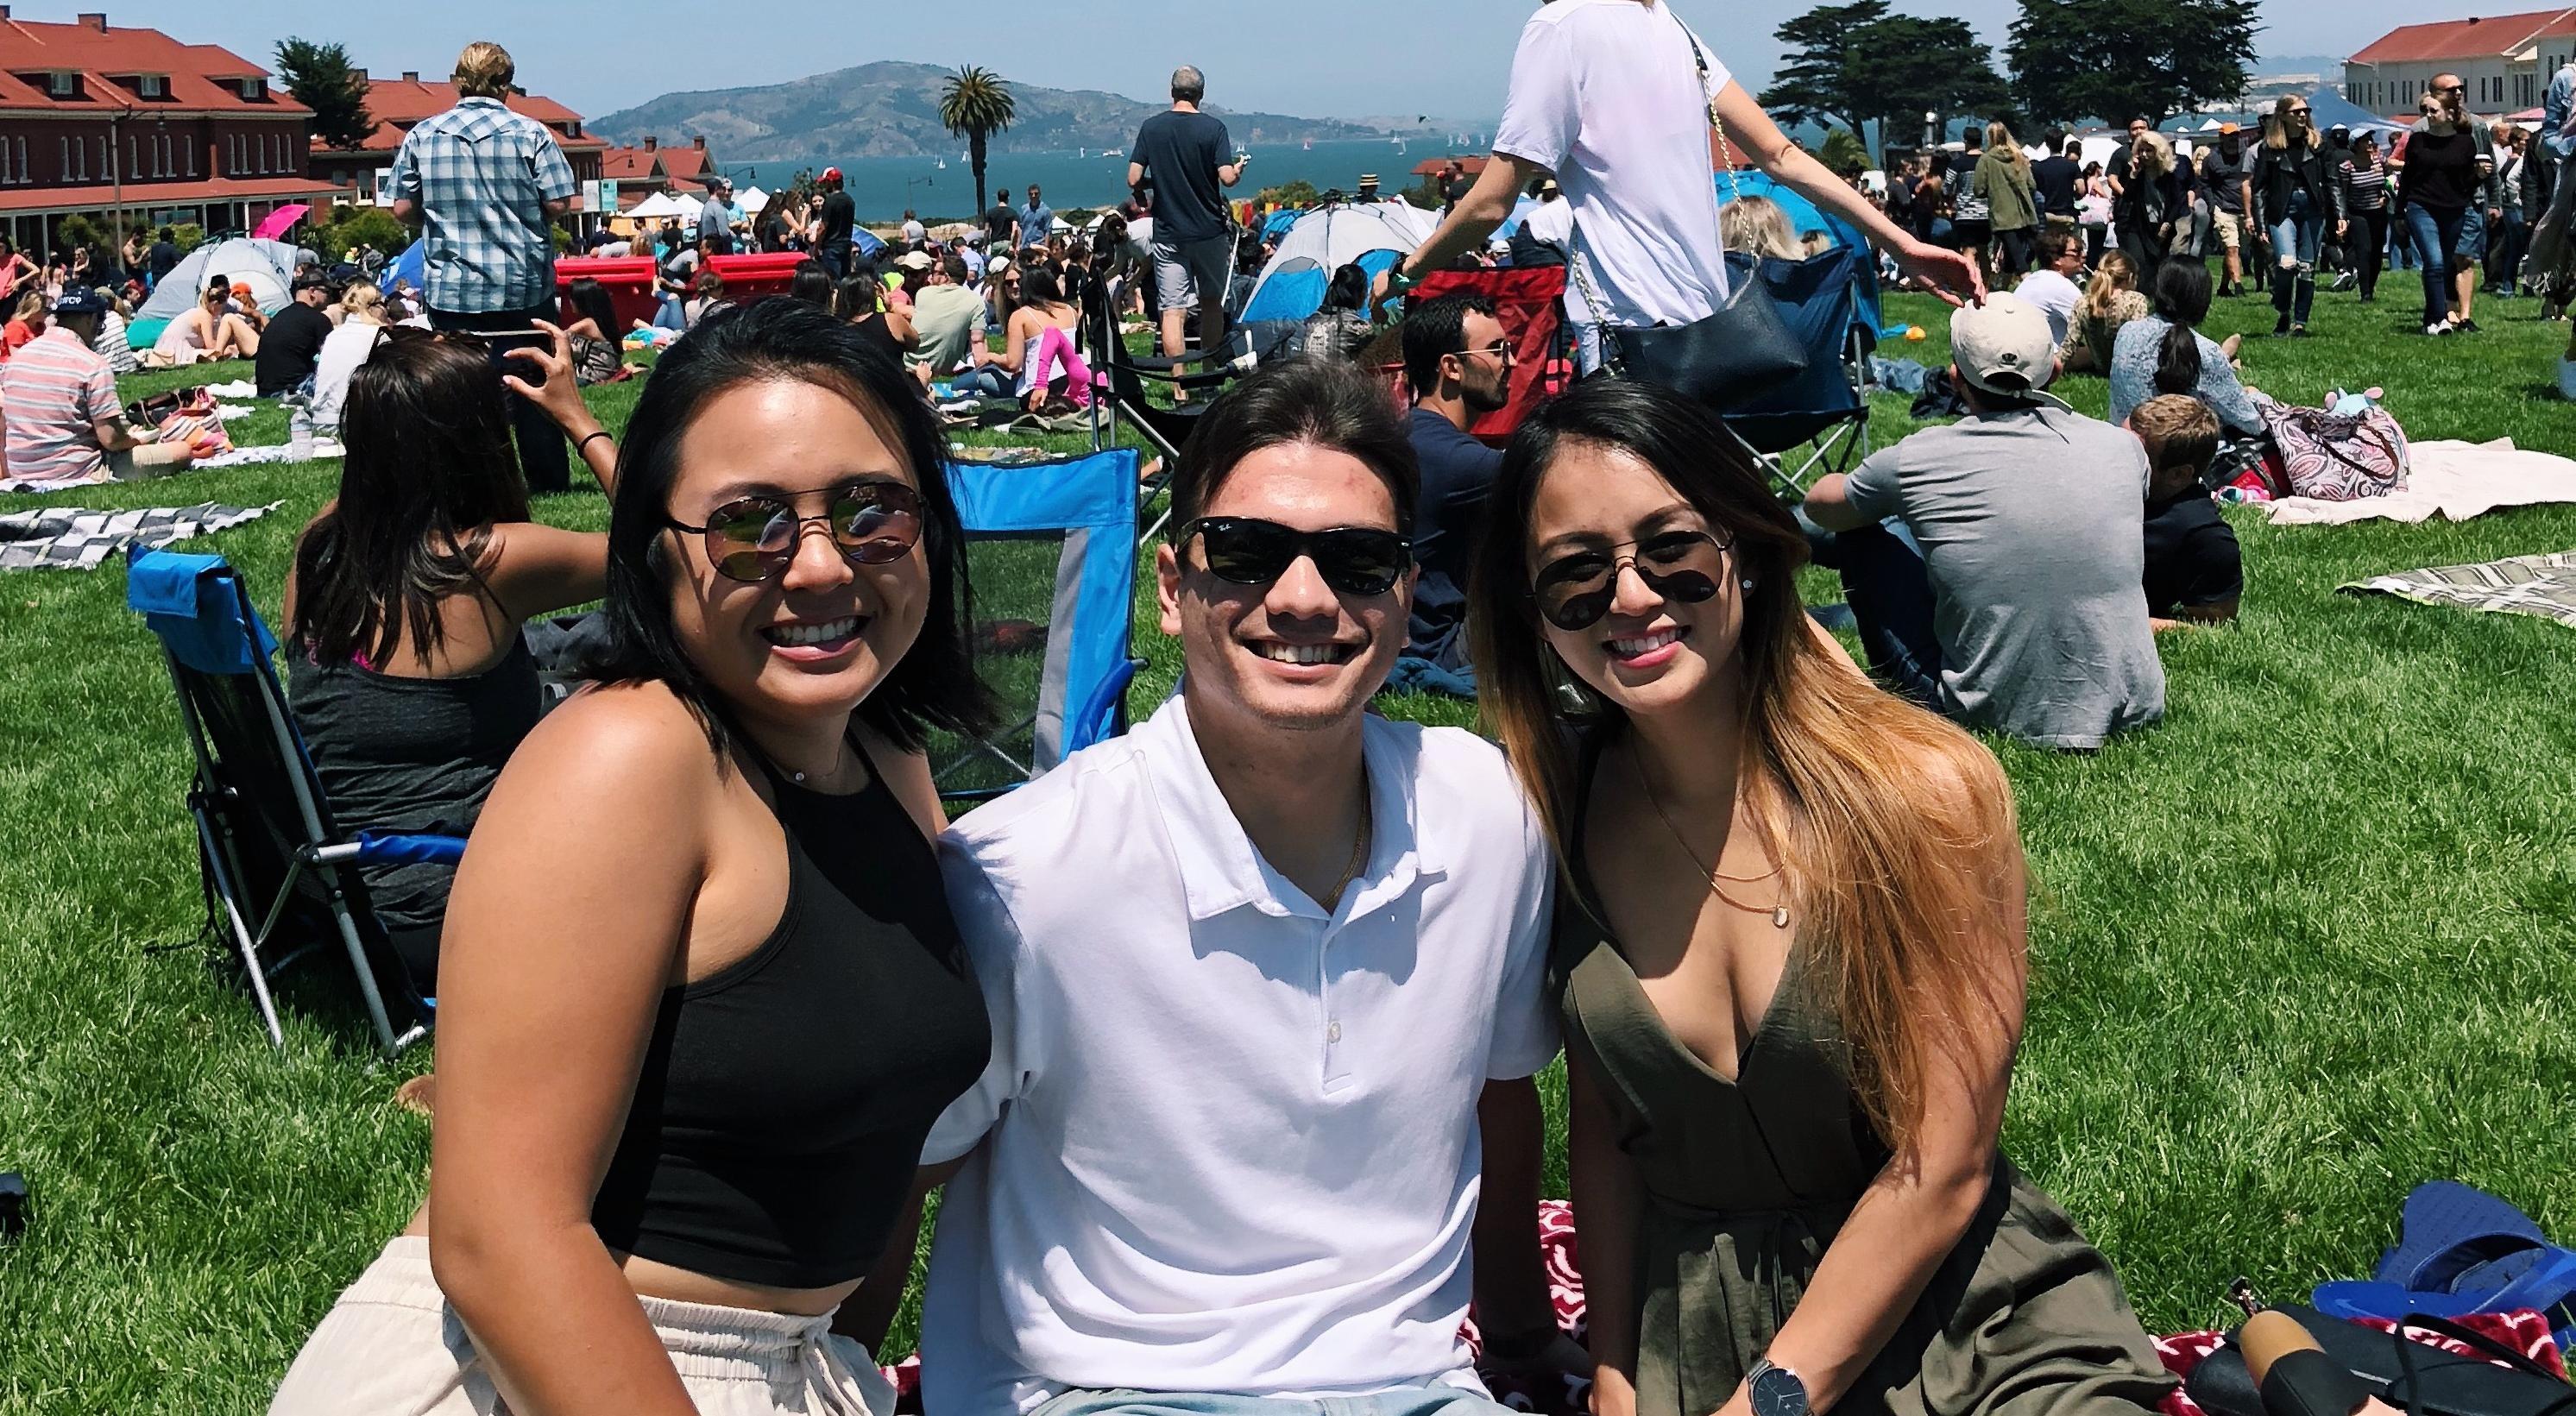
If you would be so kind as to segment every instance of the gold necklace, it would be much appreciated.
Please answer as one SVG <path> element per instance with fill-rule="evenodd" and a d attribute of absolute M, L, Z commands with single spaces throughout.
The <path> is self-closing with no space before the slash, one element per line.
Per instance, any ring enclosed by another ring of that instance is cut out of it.
<path fill-rule="evenodd" d="M 1727 893 L 1720 882 L 1752 883 L 1777 877 L 1783 873 L 1784 866 L 1775 863 L 1769 871 L 1756 876 L 1724 876 L 1711 864 L 1705 867 L 1710 892 L 1723 903 L 1742 912 L 1757 914 L 1768 912 L 1775 927 L 1785 929 L 1790 924 L 1790 909 L 1784 901 L 1767 909 L 1739 901 Z M 1632 747 L 1629 754 L 1632 771 L 1649 804 L 1683 853 L 1699 868 L 1698 858 L 1670 816 L 1662 806 L 1636 758 Z"/>
<path fill-rule="evenodd" d="M 1373 811 L 1364 777 L 1362 800 L 1362 817 L 1356 837 L 1352 854 L 1344 870 L 1323 903 L 1329 912 L 1337 909 L 1342 896 L 1364 866 L 1373 836 Z"/>

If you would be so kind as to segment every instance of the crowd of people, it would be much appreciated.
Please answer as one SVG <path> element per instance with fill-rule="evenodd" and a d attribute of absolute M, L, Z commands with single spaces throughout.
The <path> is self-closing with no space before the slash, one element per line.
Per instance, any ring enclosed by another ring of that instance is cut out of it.
<path fill-rule="evenodd" d="M 292 705 L 344 825 L 468 835 L 461 867 L 374 867 L 370 901 L 416 991 L 438 998 L 429 1194 L 304 1344 L 273 1411 L 892 1413 L 871 1353 L 907 1292 L 919 1213 L 941 1194 L 921 1309 L 922 1399 L 931 1416 L 1499 1416 L 1460 1328 L 1473 1304 L 1486 1368 L 1588 1378 L 1595 1416 L 1907 1416 L 2009 1402 L 2047 1416 L 2144 1416 L 2175 1390 L 2104 1259 L 1998 1145 L 2024 1012 L 2026 883 L 2009 781 L 1971 729 L 2091 752 L 2165 711 L 2157 632 L 2236 615 L 2243 567 L 2209 490 L 2230 442 L 2263 432 L 2229 347 L 2199 333 L 2217 292 L 2259 282 L 2296 338 L 2334 238 L 2400 221 L 2420 237 L 2429 306 L 2447 298 L 2484 146 L 2440 93 L 2377 223 L 2359 197 L 2379 156 L 2314 135 L 2299 100 L 2187 165 L 2144 120 L 2107 172 L 1989 125 L 1874 200 L 1788 140 L 1690 28 L 1652 0 L 1555 0 L 1525 24 L 1488 165 L 1451 176 L 1439 228 L 1377 280 L 1336 271 L 1325 314 L 1197 415 L 1151 557 L 1155 614 L 1186 670 L 1144 723 L 952 823 L 924 755 L 933 737 L 993 723 L 938 390 L 1077 404 L 1093 397 L 1084 310 L 1146 308 L 1166 352 L 1224 358 L 1224 288 L 1244 256 L 1221 197 L 1245 166 L 1187 66 L 1132 151 L 1138 198 L 1088 234 L 1063 232 L 1035 186 L 958 238 L 859 242 L 838 174 L 763 230 L 717 215 L 652 237 L 668 334 L 621 436 L 600 425 L 580 390 L 627 374 L 616 306 L 594 281 L 555 294 L 549 226 L 570 191 L 550 135 L 501 105 L 515 72 L 498 45 L 464 51 L 456 108 L 415 125 L 394 161 L 395 212 L 433 237 L 417 311 L 316 271 L 264 322 L 209 286 L 194 346 L 256 356 L 259 387 L 331 409 L 346 452 L 337 494 L 297 537 L 283 616 Z M 1737 282 L 1812 253 L 1774 202 L 1713 200 L 1709 135 L 1861 235 L 1901 277 L 1952 302 L 1948 377 L 1967 412 L 1816 481 L 1792 507 L 1710 404 L 1629 367 L 1635 331 L 1715 319 Z M 94 291 L 44 302 L 0 376 L 12 468 L 121 455 Z M 1530 407 L 1502 448 L 1472 436 L 1528 358 L 1486 295 L 1408 296 L 1425 277 L 1477 259 L 1529 191 L 1551 195 L 1507 251 L 1568 266 L 1571 363 L 1588 376 Z M 1545 1140 L 1534 1075 L 1564 1055 L 1589 1346 L 1559 1331 L 1534 1236 Z M 1475 695 L 1496 742 L 1370 714 L 1391 678 Z M 734 298 L 712 262 L 744 238 L 806 251 L 784 295 Z M 534 622 L 597 600 L 570 664 L 587 685 L 549 709 Z M 573 454 L 609 500 L 605 533 L 539 523 L 530 495 L 567 486 Z M 1797 573 L 1812 562 L 1841 576 L 1868 671 L 1808 613 Z M 1400 299 L 1404 411 L 1346 336 Z M 2083 417 L 2049 389 L 2078 366 L 2107 378 L 2110 418 Z M 2178 234 L 2205 204 L 2222 278 Z"/>

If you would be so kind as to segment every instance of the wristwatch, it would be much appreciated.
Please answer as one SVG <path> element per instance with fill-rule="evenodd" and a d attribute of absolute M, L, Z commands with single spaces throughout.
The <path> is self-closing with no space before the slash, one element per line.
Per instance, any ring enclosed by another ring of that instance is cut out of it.
<path fill-rule="evenodd" d="M 1753 1416 L 1810 1416 L 1809 1398 L 1804 1382 L 1795 1372 L 1764 1357 L 1756 1363 L 1745 1378 L 1745 1387 Z"/>

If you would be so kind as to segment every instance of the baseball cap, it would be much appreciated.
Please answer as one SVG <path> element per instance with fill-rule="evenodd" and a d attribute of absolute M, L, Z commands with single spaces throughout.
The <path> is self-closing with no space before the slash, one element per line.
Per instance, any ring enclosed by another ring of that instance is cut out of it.
<path fill-rule="evenodd" d="M 933 264 L 933 258 L 925 251 L 912 251 L 899 258 L 896 263 L 904 268 L 918 271 L 930 269 Z"/>
<path fill-rule="evenodd" d="M 829 182 L 843 181 L 843 174 L 837 166 L 829 166 L 821 173 L 821 180 Z"/>
<path fill-rule="evenodd" d="M 100 314 L 108 308 L 105 298 L 96 289 L 73 287 L 65 290 L 52 304 L 51 311 L 55 316 Z"/>
<path fill-rule="evenodd" d="M 2222 122 L 2218 130 L 2221 135 L 2231 135 L 2240 131 L 2239 124 L 2232 122 Z"/>
<path fill-rule="evenodd" d="M 2055 376 L 2056 345 L 2046 314 L 2038 306 L 2011 293 L 1993 292 L 1980 303 L 1962 306 L 1952 314 L 1950 334 L 1953 361 L 1964 380 L 1981 391 L 2006 399 L 2035 401 L 2064 411 L 2071 411 L 2063 401 L 2040 390 Z"/>
<path fill-rule="evenodd" d="M 333 283 L 332 278 L 317 265 L 298 270 L 292 280 L 291 288 L 296 291 L 314 288 L 329 288 Z"/>

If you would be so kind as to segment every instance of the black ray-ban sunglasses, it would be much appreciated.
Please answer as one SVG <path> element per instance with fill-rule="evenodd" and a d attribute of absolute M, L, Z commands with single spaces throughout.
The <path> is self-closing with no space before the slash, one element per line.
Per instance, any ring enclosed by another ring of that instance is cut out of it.
<path fill-rule="evenodd" d="M 1649 590 L 1667 600 L 1694 605 L 1717 595 L 1730 542 L 1709 531 L 1675 529 L 1623 544 L 1630 554 L 1612 554 L 1622 546 L 1582 551 L 1559 558 L 1541 569 L 1529 592 L 1540 614 L 1552 625 L 1569 632 L 1586 630 L 1606 617 L 1615 598 L 1619 571 L 1633 567 Z"/>
<path fill-rule="evenodd" d="M 897 482 L 869 480 L 850 483 L 832 490 L 826 512 L 816 516 L 798 516 L 791 499 L 765 493 L 730 500 L 711 511 L 702 526 L 665 518 L 670 528 L 704 536 L 709 560 L 721 575 L 742 583 L 757 583 L 776 577 L 794 560 L 808 524 L 821 524 L 846 559 L 855 565 L 880 565 L 901 559 L 918 543 L 923 525 L 918 491 Z"/>
<path fill-rule="evenodd" d="M 1185 524 L 1173 541 L 1176 553 L 1184 553 L 1192 537 L 1199 539 L 1208 571 L 1219 578 L 1238 585 L 1264 586 L 1275 582 L 1301 556 L 1312 559 L 1322 580 L 1339 592 L 1371 597 L 1388 593 L 1412 561 L 1408 541 L 1393 531 L 1371 528 L 1334 528 L 1307 533 L 1263 518 L 1202 517 Z"/>

